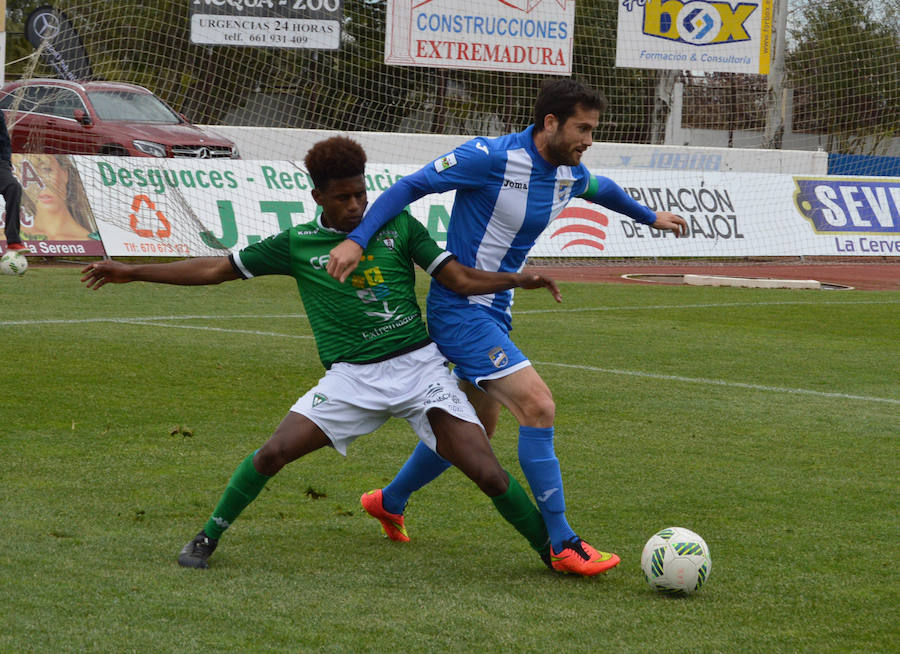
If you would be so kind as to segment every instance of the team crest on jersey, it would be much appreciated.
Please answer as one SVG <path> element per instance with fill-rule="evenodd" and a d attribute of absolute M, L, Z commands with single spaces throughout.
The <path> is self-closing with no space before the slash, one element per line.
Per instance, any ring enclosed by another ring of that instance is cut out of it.
<path fill-rule="evenodd" d="M 393 238 L 388 237 L 388 238 L 381 239 L 385 246 L 392 250 L 394 250 L 394 248 L 395 242 Z"/>
<path fill-rule="evenodd" d="M 496 347 L 489 352 L 488 356 L 492 363 L 497 368 L 504 368 L 508 363 L 508 357 L 504 350 L 500 347 Z"/>
<path fill-rule="evenodd" d="M 573 185 L 569 182 L 561 182 L 558 186 L 557 193 L 557 197 L 559 201 L 565 200 L 568 195 L 570 188 Z"/>
<path fill-rule="evenodd" d="M 315 407 L 329 400 L 324 394 L 319 393 L 315 393 L 312 402 L 312 406 Z"/>
<path fill-rule="evenodd" d="M 439 158 L 434 161 L 434 166 L 437 172 L 439 173 L 453 166 L 457 163 L 454 153 L 450 153 Z"/>

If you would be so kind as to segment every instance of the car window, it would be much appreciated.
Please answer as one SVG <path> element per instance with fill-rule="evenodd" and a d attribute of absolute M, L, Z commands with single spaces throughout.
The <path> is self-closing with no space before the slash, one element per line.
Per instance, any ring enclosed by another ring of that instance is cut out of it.
<path fill-rule="evenodd" d="M 150 94 L 124 91 L 90 91 L 87 96 L 93 105 L 96 113 L 102 120 L 170 124 L 176 124 L 181 122 L 180 118 L 155 96 Z"/>
<path fill-rule="evenodd" d="M 74 119 L 74 110 L 79 109 L 84 110 L 84 105 L 79 95 L 70 89 L 55 88 L 47 94 L 45 101 L 47 108 L 43 113 L 48 113 L 56 116 L 70 119 Z"/>
<path fill-rule="evenodd" d="M 26 86 L 21 106 L 19 108 L 20 111 L 32 111 L 37 114 L 52 114 L 56 96 L 60 89 L 52 86 Z"/>
<path fill-rule="evenodd" d="M 17 94 L 13 92 L 3 94 L 0 98 L 0 110 L 11 110 L 15 101 L 17 96 L 21 96 L 21 92 Z"/>
<path fill-rule="evenodd" d="M 27 86 L 24 90 L 23 99 L 18 110 L 42 114 L 47 114 L 51 113 L 51 106 L 52 96 L 55 91 L 55 88 L 44 86 Z"/>

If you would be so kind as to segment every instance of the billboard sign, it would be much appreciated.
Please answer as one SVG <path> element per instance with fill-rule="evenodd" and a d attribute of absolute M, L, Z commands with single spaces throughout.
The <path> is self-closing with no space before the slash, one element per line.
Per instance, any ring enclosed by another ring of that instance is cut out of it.
<path fill-rule="evenodd" d="M 103 256 L 104 249 L 91 207 L 73 158 L 67 155 L 35 154 L 24 154 L 14 153 L 11 161 L 23 188 L 20 216 L 20 236 L 33 254 L 46 257 L 67 256 Z M 0 207 L 4 208 L 0 215 L 0 236 L 6 220 L 4 199 L 0 196 Z"/>
<path fill-rule="evenodd" d="M 41 6 L 32 11 L 26 18 L 25 29 L 25 37 L 40 54 L 40 61 L 54 69 L 59 78 L 76 81 L 92 79 L 93 73 L 90 61 L 80 36 L 65 13 L 49 6 Z"/>
<path fill-rule="evenodd" d="M 695 0 L 623 0 L 619 3 L 617 37 L 616 66 L 623 67 L 721 72 L 768 74 L 770 65 L 772 42 L 773 0 L 735 0 L 731 1 Z"/>
<path fill-rule="evenodd" d="M 343 9 L 341 0 L 298 0 L 274 2 L 270 0 L 190 0 L 190 41 L 195 44 L 336 50 L 340 48 L 340 31 Z"/>
<path fill-rule="evenodd" d="M 488 70 L 560 75 L 571 75 L 575 0 L 486 0 L 477 3 L 470 0 L 395 0 L 387 4 L 387 24 L 385 44 L 385 64 L 442 68 Z"/>
<path fill-rule="evenodd" d="M 830 176 L 798 176 L 780 173 L 745 173 L 660 169 L 590 169 L 593 173 L 610 177 L 632 198 L 656 211 L 672 211 L 688 222 L 688 234 L 683 238 L 648 227 L 609 209 L 575 198 L 544 231 L 530 254 L 535 257 L 727 257 L 822 255 L 900 255 L 900 178 L 845 178 Z M 112 256 L 205 256 L 238 250 L 286 228 L 313 220 L 320 210 L 312 196 L 312 181 L 299 162 L 232 160 L 167 160 L 109 157 L 74 157 L 106 252 Z M 410 210 L 438 243 L 444 246 L 455 194 L 451 192 L 423 197 L 410 204 Z M 400 178 L 416 172 L 418 164 L 368 163 L 365 178 L 370 203 Z"/>

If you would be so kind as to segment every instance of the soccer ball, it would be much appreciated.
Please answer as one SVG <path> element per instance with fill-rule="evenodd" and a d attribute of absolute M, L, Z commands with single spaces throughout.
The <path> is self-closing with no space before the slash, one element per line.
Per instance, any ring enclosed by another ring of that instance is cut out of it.
<path fill-rule="evenodd" d="M 712 563 L 708 546 L 702 537 L 690 530 L 680 527 L 669 527 L 658 532 L 649 539 L 644 547 L 641 558 L 641 566 L 646 580 L 651 587 L 663 593 L 679 595 L 692 593 L 699 590 L 709 578 Z"/>
<path fill-rule="evenodd" d="M 23 275 L 26 271 L 28 267 L 27 257 L 18 251 L 8 251 L 0 257 L 0 273 L 11 275 Z"/>

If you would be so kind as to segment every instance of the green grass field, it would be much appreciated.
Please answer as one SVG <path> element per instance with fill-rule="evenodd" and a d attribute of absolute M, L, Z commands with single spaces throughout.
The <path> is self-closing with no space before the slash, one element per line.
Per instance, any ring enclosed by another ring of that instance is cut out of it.
<path fill-rule="evenodd" d="M 175 554 L 204 524 L 236 464 L 265 440 L 290 406 L 323 373 L 292 280 L 267 278 L 199 289 L 135 284 L 89 291 L 80 287 L 78 270 L 34 267 L 24 278 L 0 277 L 0 335 L 5 345 L 0 478 L 0 652 L 723 652 L 897 652 L 900 620 L 900 579 L 895 551 L 900 538 L 900 293 L 563 284 L 564 304 L 556 306 L 545 292 L 518 292 L 514 337 L 554 391 L 558 415 L 556 445 L 565 478 L 569 520 L 589 542 L 622 555 L 622 565 L 606 577 L 587 579 L 552 575 L 469 481 L 453 469 L 414 497 L 407 510 L 411 544 L 389 543 L 358 506 L 360 492 L 385 484 L 415 444 L 415 435 L 399 420 L 356 443 L 346 458 L 324 449 L 285 468 L 224 536 L 207 572 L 178 568 Z M 707 587 L 685 600 L 657 596 L 644 583 L 638 565 L 643 543 L 659 528 L 684 525 L 706 537 L 714 563 Z M 525 482 L 516 462 L 515 424 L 506 414 L 493 444 L 500 460 Z"/>

